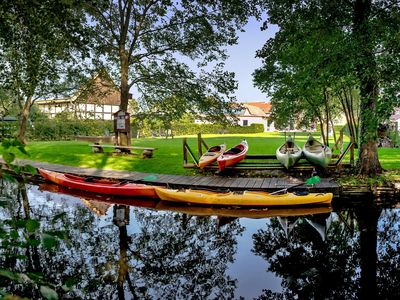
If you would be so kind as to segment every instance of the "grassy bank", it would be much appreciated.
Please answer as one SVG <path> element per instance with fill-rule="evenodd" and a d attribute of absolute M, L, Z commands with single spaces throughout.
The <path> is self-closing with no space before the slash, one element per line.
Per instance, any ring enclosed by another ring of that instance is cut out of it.
<path fill-rule="evenodd" d="M 194 174 L 195 170 L 188 170 L 183 168 L 182 148 L 182 138 L 178 137 L 172 139 L 149 138 L 132 140 L 133 145 L 159 148 L 154 153 L 154 158 L 150 159 L 141 159 L 140 155 L 111 155 L 112 149 L 108 149 L 106 154 L 98 154 L 92 153 L 88 142 L 66 141 L 36 142 L 32 142 L 27 145 L 26 149 L 29 153 L 29 157 L 19 154 L 18 157 L 39 161 L 75 166 L 121 170 L 167 174 Z M 226 143 L 228 147 L 236 145 L 244 138 L 249 142 L 249 154 L 274 154 L 276 149 L 284 140 L 284 133 L 268 133 L 250 134 L 242 135 L 238 134 L 226 135 L 204 135 L 203 137 L 210 146 L 222 143 Z M 400 169 L 400 149 L 379 149 L 380 158 L 383 166 L 388 169 Z M 188 143 L 194 152 L 197 153 L 197 136 L 187 136 Z M 306 133 L 296 134 L 296 141 L 301 147 L 307 139 Z"/>

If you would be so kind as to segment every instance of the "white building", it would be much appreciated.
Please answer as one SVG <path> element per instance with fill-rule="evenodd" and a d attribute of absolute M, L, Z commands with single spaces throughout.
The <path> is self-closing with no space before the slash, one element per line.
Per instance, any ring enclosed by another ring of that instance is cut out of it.
<path fill-rule="evenodd" d="M 119 110 L 120 100 L 120 93 L 118 88 L 109 76 L 103 73 L 100 73 L 94 77 L 84 86 L 79 89 L 73 96 L 66 98 L 55 99 L 37 100 L 35 103 L 41 111 L 48 115 L 50 118 L 54 118 L 58 113 L 72 113 L 76 118 L 85 119 L 94 119 L 113 120 L 113 114 Z"/>
<path fill-rule="evenodd" d="M 252 124 L 264 124 L 264 132 L 275 131 L 274 121 L 271 120 L 271 116 L 270 112 L 272 107 L 271 103 L 267 102 L 249 102 L 240 104 L 245 108 L 238 114 L 239 124 L 237 125 L 245 126 L 249 126 Z"/>
<path fill-rule="evenodd" d="M 398 132 L 399 130 L 400 132 L 400 108 L 396 108 L 394 113 L 390 118 L 390 122 L 394 125 Z"/>

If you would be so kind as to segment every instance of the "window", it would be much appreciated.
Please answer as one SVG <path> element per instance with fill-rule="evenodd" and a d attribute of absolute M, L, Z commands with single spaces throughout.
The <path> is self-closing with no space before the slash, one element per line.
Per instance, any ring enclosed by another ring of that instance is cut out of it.
<path fill-rule="evenodd" d="M 248 126 L 248 120 L 243 120 L 243 126 Z"/>

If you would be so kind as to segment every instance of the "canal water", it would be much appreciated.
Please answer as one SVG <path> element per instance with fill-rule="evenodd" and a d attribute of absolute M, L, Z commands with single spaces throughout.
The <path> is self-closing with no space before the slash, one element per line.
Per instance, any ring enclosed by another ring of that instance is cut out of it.
<path fill-rule="evenodd" d="M 34 184 L 1 182 L 0 213 L 0 293 L 22 296 L 33 299 L 290 299 L 400 299 L 400 237 L 399 233 L 400 215 L 399 205 L 392 201 L 376 204 L 368 198 L 349 205 L 348 201 L 335 201 L 333 207 L 257 210 L 202 208 L 191 206 L 178 206 L 145 199 L 130 200 L 81 194 L 49 184 Z"/>

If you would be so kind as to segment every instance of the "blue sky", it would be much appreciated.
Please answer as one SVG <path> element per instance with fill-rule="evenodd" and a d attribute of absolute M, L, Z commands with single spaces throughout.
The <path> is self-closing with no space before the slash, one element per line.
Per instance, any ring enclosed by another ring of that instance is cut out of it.
<path fill-rule="evenodd" d="M 238 83 L 239 84 L 238 89 L 235 94 L 238 102 L 268 101 L 268 97 L 257 88 L 253 86 L 253 78 L 252 74 L 254 70 L 261 66 L 261 60 L 255 57 L 256 51 L 262 48 L 262 47 L 269 38 L 274 36 L 278 29 L 277 26 L 269 26 L 268 30 L 264 31 L 260 29 L 262 23 L 252 18 L 244 28 L 245 32 L 238 32 L 239 37 L 238 44 L 228 48 L 228 53 L 230 57 L 226 62 L 226 70 L 235 72 Z"/>

